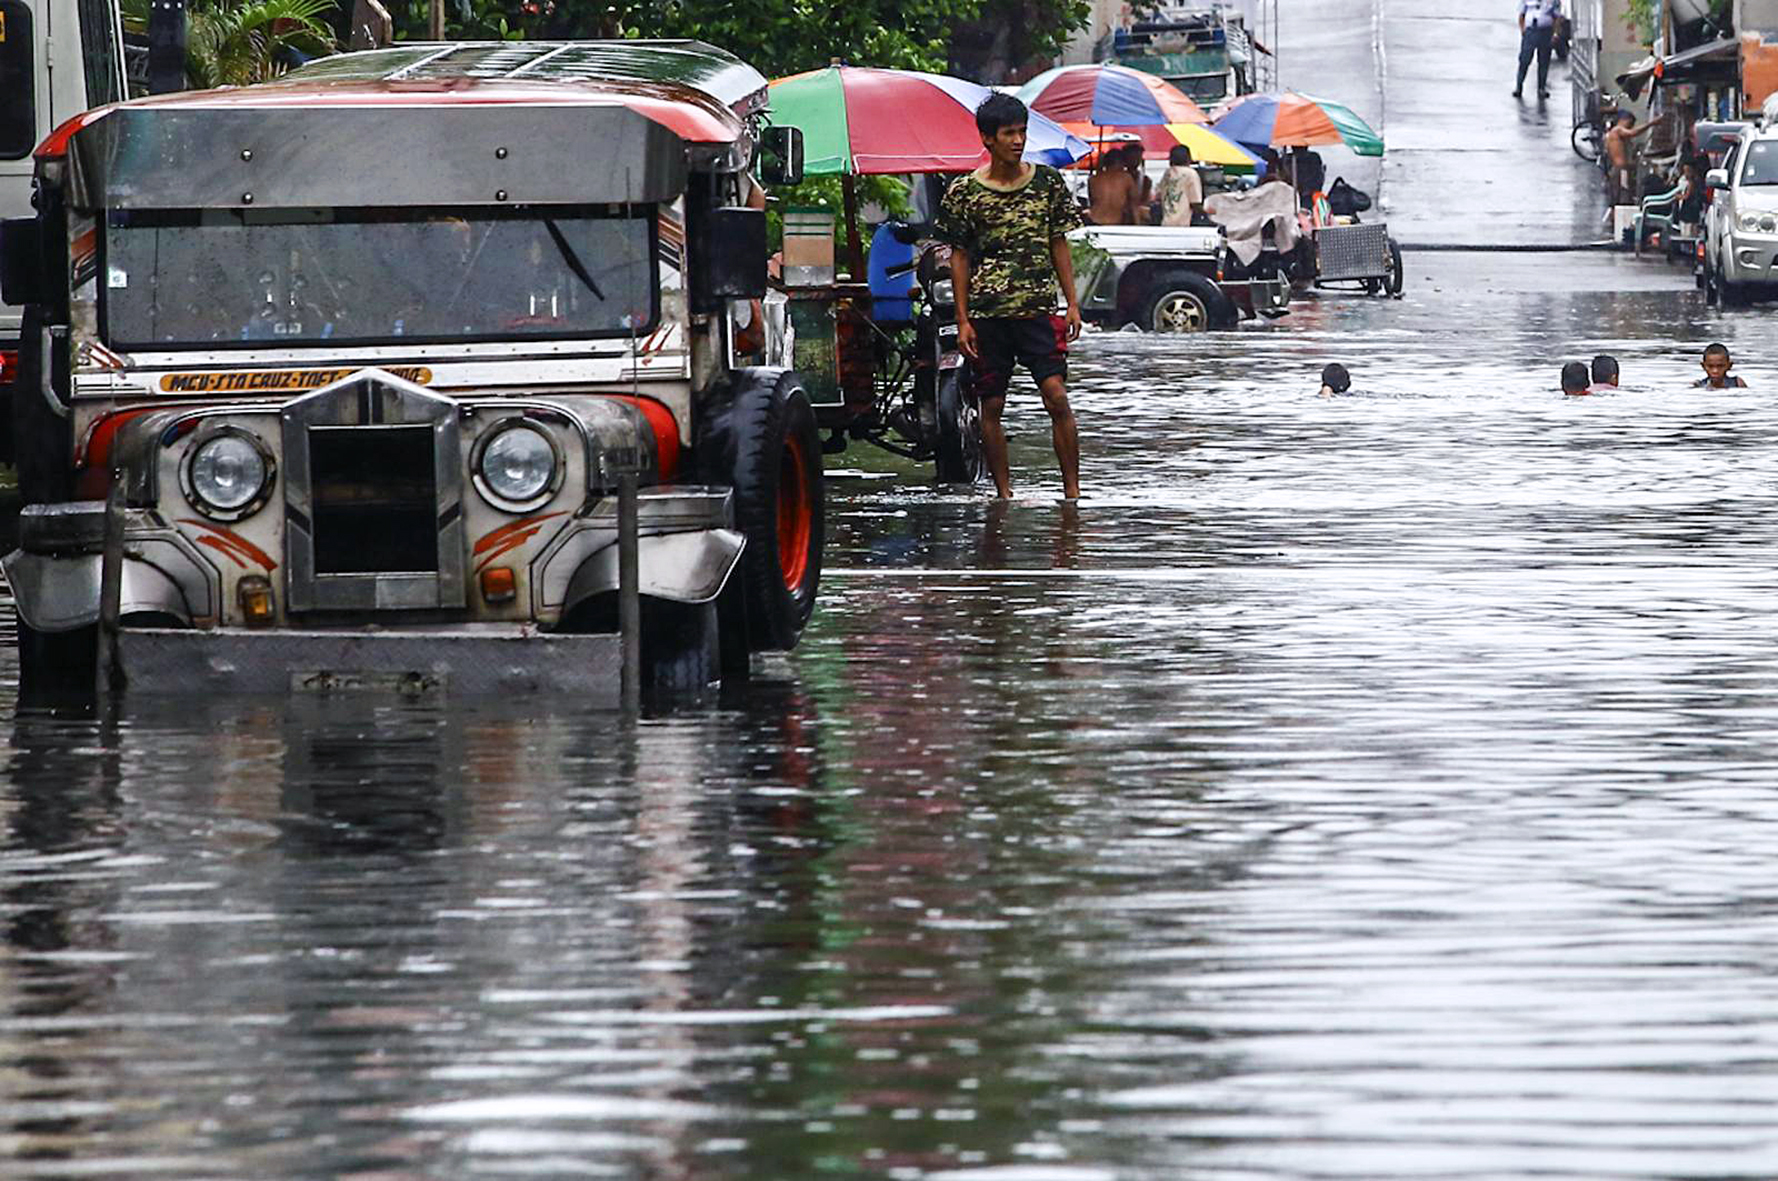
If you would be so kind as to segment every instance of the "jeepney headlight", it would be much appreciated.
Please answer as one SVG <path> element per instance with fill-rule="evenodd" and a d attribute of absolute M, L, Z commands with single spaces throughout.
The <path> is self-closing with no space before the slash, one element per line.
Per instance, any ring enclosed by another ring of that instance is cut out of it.
<path fill-rule="evenodd" d="M 182 472 L 187 497 L 200 512 L 217 519 L 236 520 L 249 515 L 263 505 L 276 467 L 271 455 L 257 439 L 244 431 L 225 429 L 199 442 L 191 451 Z"/>
<path fill-rule="evenodd" d="M 520 423 L 497 430 L 481 445 L 475 467 L 476 482 L 487 497 L 501 507 L 522 509 L 531 507 L 553 491 L 561 467 L 554 444 L 548 436 L 534 426 Z"/>

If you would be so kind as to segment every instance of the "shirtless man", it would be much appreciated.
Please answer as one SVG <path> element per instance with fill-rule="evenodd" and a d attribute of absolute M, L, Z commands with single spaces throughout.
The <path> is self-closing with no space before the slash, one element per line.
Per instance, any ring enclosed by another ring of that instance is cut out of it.
<path fill-rule="evenodd" d="M 1137 223 L 1136 211 L 1140 192 L 1134 175 L 1126 165 L 1123 150 L 1116 148 L 1102 150 L 1098 166 L 1091 176 L 1088 183 L 1089 208 L 1088 219 L 1096 225 L 1133 225 Z"/>
<path fill-rule="evenodd" d="M 1629 151 L 1630 142 L 1651 130 L 1656 125 L 1653 120 L 1638 127 L 1634 127 L 1634 116 L 1629 110 L 1619 110 L 1613 125 L 1603 136 L 1603 146 L 1609 162 L 1610 200 L 1611 205 L 1636 203 L 1631 174 Z"/>

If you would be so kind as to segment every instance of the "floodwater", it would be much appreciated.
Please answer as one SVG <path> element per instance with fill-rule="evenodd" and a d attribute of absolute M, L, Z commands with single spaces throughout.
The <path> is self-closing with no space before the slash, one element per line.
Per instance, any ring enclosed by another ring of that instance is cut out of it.
<path fill-rule="evenodd" d="M 1035 395 L 1014 398 L 1016 502 L 924 486 L 883 457 L 854 450 L 831 496 L 829 572 L 817 621 L 796 655 L 770 664 L 747 703 L 632 722 L 549 703 L 399 703 L 359 697 L 130 705 L 106 723 L 20 715 L 0 737 L 0 1172 L 20 1177 L 796 1179 L 835 1176 L 992 1181 L 1344 1178 L 1745 1178 L 1778 1174 L 1778 1015 L 1770 1001 L 1778 960 L 1778 650 L 1772 619 L 1778 547 L 1778 336 L 1758 311 L 1720 319 L 1671 279 L 1620 296 L 1588 292 L 1648 273 L 1581 258 L 1532 263 L 1414 256 L 1407 302 L 1327 297 L 1279 324 L 1192 341 L 1097 335 L 1076 363 L 1088 499 L 1064 510 Z M 1616 351 L 1632 391 L 1568 402 L 1552 391 L 1560 360 Z M 1733 342 L 1752 391 L 1689 391 L 1702 342 Z M 1352 367 L 1361 395 L 1318 399 L 1315 376 L 1328 358 Z M 1580 293 L 1542 294 L 1552 273 Z"/>

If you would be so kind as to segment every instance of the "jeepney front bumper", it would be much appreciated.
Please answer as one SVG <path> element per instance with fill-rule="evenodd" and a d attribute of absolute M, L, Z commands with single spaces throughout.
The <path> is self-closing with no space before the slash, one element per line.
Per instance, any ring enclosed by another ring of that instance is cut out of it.
<path fill-rule="evenodd" d="M 242 629 L 121 628 L 117 640 L 118 657 L 132 689 L 210 696 L 367 690 L 409 696 L 447 695 L 481 697 L 517 694 L 563 694 L 582 705 L 611 708 L 620 700 L 622 641 L 616 634 L 568 635 L 545 633 L 524 624 L 467 624 L 441 628 L 382 627 L 359 629 L 250 630 Z"/>
<path fill-rule="evenodd" d="M 621 682 L 621 638 L 616 634 L 557 634 L 533 622 L 410 622 L 408 618 L 350 626 L 305 620 L 300 626 L 223 626 L 223 573 L 182 533 L 149 509 L 125 510 L 117 652 L 132 691 L 212 695 L 364 689 L 477 696 L 535 692 L 570 693 L 581 704 L 616 704 Z M 100 621 L 105 502 L 90 501 L 29 508 L 21 521 L 21 547 L 0 559 L 23 623 L 37 632 L 60 633 L 95 626 Z M 638 499 L 640 593 L 681 602 L 709 602 L 721 593 L 740 558 L 746 539 L 730 527 L 730 490 L 669 485 L 644 489 Z M 577 517 L 532 563 L 531 594 L 555 618 L 589 596 L 615 591 L 618 585 L 616 499 L 602 498 Z"/>

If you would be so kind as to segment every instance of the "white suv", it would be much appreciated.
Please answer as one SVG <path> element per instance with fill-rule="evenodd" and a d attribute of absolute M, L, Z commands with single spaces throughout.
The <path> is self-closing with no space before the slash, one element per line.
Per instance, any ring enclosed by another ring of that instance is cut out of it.
<path fill-rule="evenodd" d="M 1707 218 L 1705 253 L 1706 291 L 1724 306 L 1737 306 L 1746 302 L 1755 286 L 1778 284 L 1778 127 L 1749 132 L 1733 149 L 1722 168 L 1709 171 L 1705 185 L 1715 193 Z"/>

